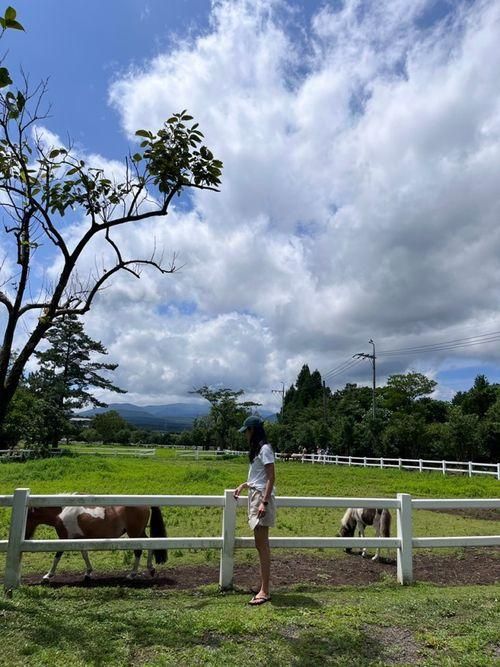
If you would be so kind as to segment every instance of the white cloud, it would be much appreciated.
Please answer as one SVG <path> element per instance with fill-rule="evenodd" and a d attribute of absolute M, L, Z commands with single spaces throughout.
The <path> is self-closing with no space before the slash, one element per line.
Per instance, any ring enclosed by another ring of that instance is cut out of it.
<path fill-rule="evenodd" d="M 324 371 L 366 347 L 371 336 L 382 350 L 450 339 L 470 327 L 472 332 L 498 329 L 499 229 L 500 103 L 497 74 L 500 69 L 500 7 L 494 0 L 450 3 L 448 15 L 437 21 L 431 0 L 353 0 L 328 4 L 306 25 L 281 2 L 214 1 L 210 27 L 204 34 L 175 43 L 172 49 L 115 81 L 109 95 L 129 138 L 141 127 L 157 129 L 172 112 L 188 107 L 205 133 L 207 143 L 224 162 L 222 193 L 195 193 L 192 210 L 174 209 L 168 217 L 117 234 L 126 253 L 147 252 L 154 240 L 168 252 L 178 251 L 185 266 L 178 275 L 163 277 L 146 270 L 140 282 L 124 275 L 99 297 L 88 319 L 88 330 L 107 344 L 112 358 L 120 363 L 118 381 L 131 392 L 129 399 L 159 402 L 199 384 L 217 383 L 245 389 L 271 404 L 270 390 L 282 380 L 292 383 L 303 362 Z M 449 362 L 442 356 L 380 360 L 381 375 L 418 366 L 433 374 Z M 473 349 L 478 364 L 494 359 L 492 346 Z M 368 368 L 360 365 L 338 382 L 368 377 Z M 470 362 L 469 350 L 454 352 Z"/>

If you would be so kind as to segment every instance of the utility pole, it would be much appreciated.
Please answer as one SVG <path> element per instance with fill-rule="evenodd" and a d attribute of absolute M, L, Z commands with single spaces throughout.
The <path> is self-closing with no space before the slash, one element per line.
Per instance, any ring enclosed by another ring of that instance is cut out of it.
<path fill-rule="evenodd" d="M 372 375 L 373 387 L 372 406 L 372 410 L 373 418 L 375 418 L 376 412 L 376 401 L 375 397 L 376 393 L 376 360 L 375 345 L 374 341 L 370 338 L 369 342 L 373 347 L 373 354 L 364 353 L 360 353 L 353 355 L 353 358 L 362 358 L 371 359 L 372 363 Z"/>
<path fill-rule="evenodd" d="M 285 383 L 282 381 L 280 381 L 282 385 L 282 389 L 272 389 L 271 392 L 275 394 L 280 394 L 282 398 L 281 405 L 281 411 L 280 409 L 281 418 L 283 419 L 284 400 L 285 394 Z"/>
<path fill-rule="evenodd" d="M 324 423 L 327 424 L 327 407 L 326 388 L 326 384 L 324 379 L 323 381 L 323 409 Z"/>

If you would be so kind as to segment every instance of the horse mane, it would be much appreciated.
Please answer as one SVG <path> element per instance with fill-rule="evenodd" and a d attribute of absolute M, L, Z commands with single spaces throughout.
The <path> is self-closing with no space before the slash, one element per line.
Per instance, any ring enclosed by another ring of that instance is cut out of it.
<path fill-rule="evenodd" d="M 354 509 L 352 508 L 347 508 L 341 520 L 341 524 L 346 527 L 351 528 L 355 527 L 357 521 L 354 515 Z"/>

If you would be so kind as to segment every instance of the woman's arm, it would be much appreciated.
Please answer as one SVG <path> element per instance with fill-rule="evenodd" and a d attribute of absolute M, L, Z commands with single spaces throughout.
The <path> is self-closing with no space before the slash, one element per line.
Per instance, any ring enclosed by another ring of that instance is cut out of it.
<path fill-rule="evenodd" d="M 249 487 L 247 482 L 243 482 L 245 483 L 240 484 L 235 490 L 233 494 L 235 499 L 237 499 L 241 493 L 241 491 Z"/>
<path fill-rule="evenodd" d="M 259 514 L 263 515 L 266 511 L 266 505 L 263 503 L 267 503 L 272 493 L 275 481 L 275 468 L 274 463 L 270 463 L 265 465 L 265 470 L 267 479 L 265 488 L 263 494 L 262 501 L 259 507 Z"/>

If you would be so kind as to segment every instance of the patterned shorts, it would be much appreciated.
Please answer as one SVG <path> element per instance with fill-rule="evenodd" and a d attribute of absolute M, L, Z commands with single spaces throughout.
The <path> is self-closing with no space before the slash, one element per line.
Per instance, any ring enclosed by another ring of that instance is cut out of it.
<path fill-rule="evenodd" d="M 262 517 L 258 517 L 258 510 L 263 498 L 263 494 L 260 490 L 250 487 L 248 494 L 248 521 L 249 525 L 252 530 L 257 526 L 274 527 L 276 515 L 276 508 L 274 496 L 271 496 L 266 507 L 266 514 Z"/>

